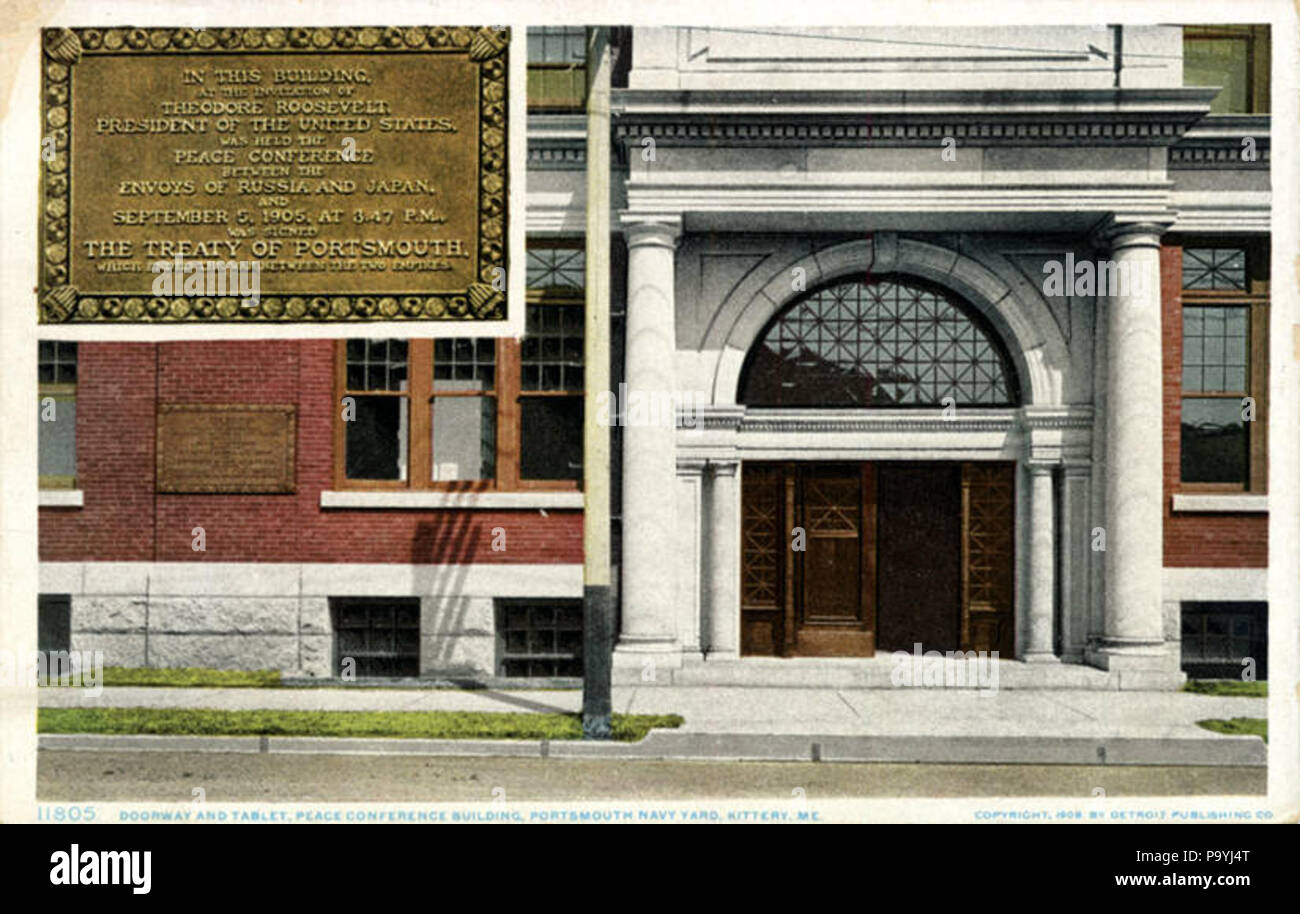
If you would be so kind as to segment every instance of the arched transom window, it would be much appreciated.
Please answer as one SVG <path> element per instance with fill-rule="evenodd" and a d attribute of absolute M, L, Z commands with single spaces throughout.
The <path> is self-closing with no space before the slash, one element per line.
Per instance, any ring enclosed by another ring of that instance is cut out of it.
<path fill-rule="evenodd" d="M 890 275 L 839 281 L 809 293 L 774 317 L 749 354 L 741 377 L 739 403 L 765 407 L 939 407 L 950 396 L 957 406 L 1007 406 L 1019 404 L 1019 388 L 1014 368 L 1001 341 L 981 315 L 954 294 L 910 278 Z"/>

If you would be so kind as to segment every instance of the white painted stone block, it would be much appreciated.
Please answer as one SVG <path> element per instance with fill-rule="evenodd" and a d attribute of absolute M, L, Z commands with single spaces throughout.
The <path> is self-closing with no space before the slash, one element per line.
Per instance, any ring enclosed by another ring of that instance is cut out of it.
<path fill-rule="evenodd" d="M 144 632 L 146 620 L 146 604 L 143 597 L 95 596 L 73 596 L 72 601 L 71 624 L 73 631 L 94 632 Z"/>

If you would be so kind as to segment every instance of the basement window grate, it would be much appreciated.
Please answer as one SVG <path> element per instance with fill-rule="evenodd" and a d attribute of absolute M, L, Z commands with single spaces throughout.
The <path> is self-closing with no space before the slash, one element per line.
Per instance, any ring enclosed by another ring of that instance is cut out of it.
<path fill-rule="evenodd" d="M 499 605 L 499 621 L 498 630 L 501 646 L 498 675 L 512 678 L 562 678 L 582 676 L 583 622 L 581 601 L 558 601 L 543 603 L 507 603 Z"/>
<path fill-rule="evenodd" d="M 335 638 L 335 675 L 344 675 L 349 658 L 355 662 L 354 673 L 359 678 L 396 677 L 415 677 L 419 674 L 420 603 L 419 598 L 332 598 L 331 605 Z"/>
<path fill-rule="evenodd" d="M 1255 659 L 1255 678 L 1262 681 L 1267 679 L 1267 604 L 1262 602 L 1184 602 L 1181 614 L 1181 664 L 1183 671 L 1193 678 L 1223 678 L 1240 680 L 1244 669 L 1242 661 L 1247 657 Z"/>

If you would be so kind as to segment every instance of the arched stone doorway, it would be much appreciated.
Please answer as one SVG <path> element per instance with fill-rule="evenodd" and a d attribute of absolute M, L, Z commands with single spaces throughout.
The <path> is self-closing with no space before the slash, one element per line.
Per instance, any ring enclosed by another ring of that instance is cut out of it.
<path fill-rule="evenodd" d="M 829 460 L 797 450 L 782 460 L 743 459 L 741 476 L 740 649 L 742 656 L 870 656 L 878 650 L 994 651 L 1009 658 L 1015 651 L 1015 465 L 1013 461 L 931 459 Z M 857 274 L 823 283 L 779 309 L 759 332 L 740 373 L 737 398 L 748 414 L 786 419 L 797 435 L 802 421 L 811 434 L 832 410 L 956 419 L 958 409 L 1004 413 L 1019 408 L 1023 400 L 1014 360 L 993 325 L 959 295 L 932 282 L 901 274 Z"/>

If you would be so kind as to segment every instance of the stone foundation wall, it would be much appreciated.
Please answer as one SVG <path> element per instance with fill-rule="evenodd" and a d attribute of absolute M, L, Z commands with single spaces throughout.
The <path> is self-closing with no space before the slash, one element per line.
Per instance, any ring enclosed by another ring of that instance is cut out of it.
<path fill-rule="evenodd" d="M 138 667 L 202 667 L 245 670 L 276 669 L 286 675 L 329 677 L 332 633 L 328 598 L 157 596 L 73 596 L 71 609 L 72 649 L 103 651 L 106 665 Z"/>
<path fill-rule="evenodd" d="M 328 598 L 73 596 L 71 612 L 72 650 L 103 651 L 106 665 L 134 667 L 202 667 L 236 670 L 275 669 L 288 676 L 328 678 L 332 673 L 333 632 Z M 477 597 L 421 598 L 420 672 L 422 676 L 459 675 L 490 676 L 496 674 L 497 640 L 493 599 Z"/>
<path fill-rule="evenodd" d="M 71 603 L 71 650 L 103 651 L 105 665 L 133 667 L 200 667 L 247 670 L 276 669 L 286 676 L 326 678 L 336 675 L 330 599 L 354 597 L 416 598 L 420 600 L 420 675 L 427 677 L 495 677 L 500 647 L 495 614 L 496 599 L 548 601 L 581 598 L 581 565 L 488 566 L 142 563 L 41 563 L 40 593 L 69 595 Z"/>

